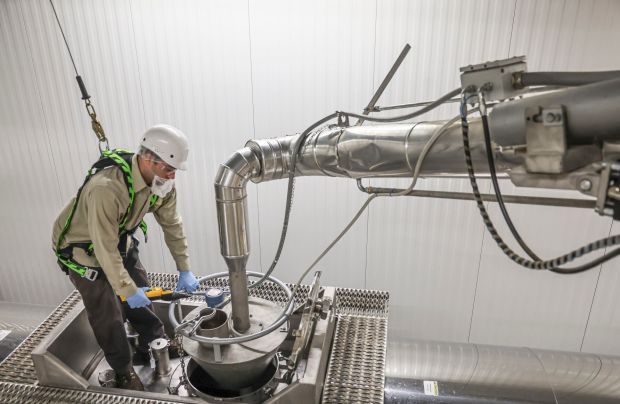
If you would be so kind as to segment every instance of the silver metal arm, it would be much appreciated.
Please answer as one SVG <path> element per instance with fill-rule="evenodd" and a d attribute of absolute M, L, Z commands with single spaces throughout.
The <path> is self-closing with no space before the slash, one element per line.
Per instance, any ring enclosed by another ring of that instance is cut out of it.
<path fill-rule="evenodd" d="M 597 198 L 597 212 L 620 217 L 620 186 L 612 184 L 620 184 L 620 164 L 609 161 L 620 160 L 620 148 L 609 142 L 620 140 L 620 115 L 615 111 L 620 103 L 620 79 L 538 95 L 515 101 L 501 103 L 490 112 L 489 119 L 493 139 L 496 171 L 507 173 L 516 186 L 573 189 Z M 357 179 L 375 177 L 411 177 L 423 147 L 437 130 L 444 125 L 446 121 L 347 127 L 332 126 L 317 130 L 306 137 L 297 158 L 294 176 L 327 176 Z M 245 265 L 250 254 L 245 186 L 248 181 L 259 182 L 288 178 L 291 168 L 291 159 L 301 135 L 249 141 L 244 148 L 234 153 L 220 168 L 215 182 L 221 251 L 229 267 L 234 327 L 241 333 L 249 328 Z M 466 174 L 461 126 L 457 123 L 448 128 L 426 156 L 420 175 Z M 477 173 L 488 173 L 488 163 L 484 145 L 484 135 L 480 119 L 470 119 L 469 135 L 473 165 Z"/>

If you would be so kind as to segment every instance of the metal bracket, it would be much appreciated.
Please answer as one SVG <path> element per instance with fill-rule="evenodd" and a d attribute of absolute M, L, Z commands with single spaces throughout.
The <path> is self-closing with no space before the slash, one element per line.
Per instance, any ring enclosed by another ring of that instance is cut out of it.
<path fill-rule="evenodd" d="M 316 321 L 319 316 L 322 305 L 317 306 L 321 290 L 320 281 L 321 271 L 316 271 L 304 308 L 298 330 L 293 330 L 292 334 L 295 338 L 294 344 L 290 358 L 293 363 L 293 367 L 296 367 L 301 359 L 307 351 Z"/>
<path fill-rule="evenodd" d="M 464 66 L 460 69 L 461 73 L 461 84 L 462 90 L 471 87 L 479 89 L 486 85 L 488 88 L 485 95 L 488 101 L 495 101 L 515 97 L 523 93 L 523 90 L 515 88 L 513 84 L 513 75 L 527 70 L 525 56 L 521 56 L 501 60 L 486 62 L 481 64 Z"/>
<path fill-rule="evenodd" d="M 526 135 L 527 151 L 525 163 L 528 172 L 539 173 L 558 174 L 566 172 L 566 165 L 565 159 L 567 152 L 566 132 L 564 123 L 565 121 L 565 114 L 562 106 L 553 106 L 544 108 L 540 107 L 526 108 Z"/>
<path fill-rule="evenodd" d="M 562 105 L 530 107 L 525 110 L 526 128 L 526 150 L 525 167 L 528 173 L 541 174 L 566 174 L 592 163 L 600 161 L 602 157 L 601 148 L 597 145 L 569 145 L 567 139 L 566 120 L 566 113 Z"/>
<path fill-rule="evenodd" d="M 595 211 L 601 215 L 613 217 L 614 220 L 620 220 L 620 160 L 616 161 L 603 163 L 600 179 L 599 191 Z"/>

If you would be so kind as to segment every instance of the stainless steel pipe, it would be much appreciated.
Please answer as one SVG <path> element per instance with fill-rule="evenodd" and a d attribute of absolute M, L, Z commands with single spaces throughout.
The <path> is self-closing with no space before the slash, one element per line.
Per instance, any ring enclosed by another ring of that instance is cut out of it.
<path fill-rule="evenodd" d="M 215 181 L 215 190 L 221 252 L 229 269 L 229 282 L 231 293 L 232 314 L 234 327 L 238 332 L 242 333 L 250 329 L 246 265 L 250 252 L 248 229 L 246 184 L 249 179 L 257 175 L 260 171 L 260 165 L 254 153 L 247 147 L 234 153 L 225 164 L 220 165 Z"/>
<path fill-rule="evenodd" d="M 415 164 L 424 146 L 434 133 L 445 124 L 445 121 L 407 124 L 399 124 L 326 128 L 310 134 L 301 149 L 301 154 L 297 160 L 295 176 L 327 176 L 357 178 L 380 177 L 407 177 L 412 175 Z M 291 154 L 299 135 L 271 139 L 251 140 L 246 144 L 255 154 L 260 163 L 260 174 L 250 179 L 256 183 L 287 177 L 290 169 Z M 424 163 L 421 174 L 432 175 L 466 173 L 460 124 L 456 122 L 436 142 Z M 481 122 L 479 119 L 470 119 L 470 142 L 472 146 L 472 157 L 477 172 L 488 173 Z M 497 171 L 504 171 L 521 162 L 520 158 L 506 158 L 501 155 L 496 155 Z"/>
<path fill-rule="evenodd" d="M 329 127 L 312 132 L 306 139 L 297 160 L 295 176 L 328 176 L 353 178 L 376 177 L 405 177 L 412 176 L 415 164 L 424 146 L 431 137 L 446 122 L 426 122 L 420 123 L 344 127 Z M 229 268 L 233 325 L 237 332 L 245 333 L 249 328 L 247 276 L 245 267 L 250 253 L 246 185 L 248 181 L 258 182 L 287 178 L 291 169 L 291 157 L 300 135 L 249 141 L 244 148 L 237 151 L 220 167 L 215 180 L 215 190 L 221 252 Z M 460 124 L 453 124 L 435 144 L 426 158 L 421 174 L 466 173 Z M 470 139 L 473 160 L 478 172 L 488 172 L 486 159 L 480 119 L 472 119 L 470 123 Z M 508 169 L 521 161 L 504 159 L 498 154 L 496 161 L 499 173 Z"/>

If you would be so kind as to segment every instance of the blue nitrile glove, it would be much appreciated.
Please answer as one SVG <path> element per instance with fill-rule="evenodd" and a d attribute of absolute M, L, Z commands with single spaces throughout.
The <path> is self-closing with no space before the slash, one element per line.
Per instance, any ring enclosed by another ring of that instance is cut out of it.
<path fill-rule="evenodd" d="M 149 290 L 149 287 L 143 287 L 138 289 L 136 293 L 130 296 L 126 297 L 127 302 L 132 309 L 145 307 L 151 304 L 151 302 L 145 294 L 145 290 Z"/>
<path fill-rule="evenodd" d="M 191 271 L 184 271 L 179 273 L 179 280 L 176 289 L 178 291 L 184 290 L 190 293 L 194 292 L 199 287 L 199 283 L 194 275 Z"/>

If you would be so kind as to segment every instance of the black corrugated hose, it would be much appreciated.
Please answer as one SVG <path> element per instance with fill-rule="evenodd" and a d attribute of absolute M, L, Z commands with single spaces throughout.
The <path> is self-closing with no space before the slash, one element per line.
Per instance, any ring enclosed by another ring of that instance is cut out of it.
<path fill-rule="evenodd" d="M 460 109 L 464 151 L 468 173 L 474 197 L 484 223 L 492 237 L 503 252 L 514 262 L 529 269 L 540 270 L 547 270 L 562 274 L 573 274 L 585 271 L 595 267 L 619 255 L 620 255 L 620 248 L 617 248 L 608 253 L 582 265 L 571 268 L 562 268 L 561 266 L 593 251 L 611 246 L 620 244 L 620 235 L 616 235 L 612 236 L 592 242 L 568 253 L 550 260 L 543 261 L 539 260 L 532 261 L 522 257 L 514 252 L 504 241 L 498 233 L 491 220 L 481 198 L 473 167 L 469 142 L 469 128 L 467 120 L 467 100 L 468 98 L 464 92 L 462 95 Z M 490 144 L 490 134 L 488 130 L 488 123 L 484 124 L 486 118 L 483 114 L 483 125 L 485 140 L 487 144 L 487 136 Z"/>
<path fill-rule="evenodd" d="M 482 93 L 478 92 L 478 98 L 482 120 L 486 152 L 490 175 L 495 195 L 502 215 L 514 238 L 521 247 L 527 254 L 531 258 L 535 261 L 539 261 L 541 260 L 530 248 L 524 241 L 515 227 L 511 219 L 504 202 L 498 181 L 497 176 L 490 135 L 490 131 L 489 127 L 485 101 Z"/>

